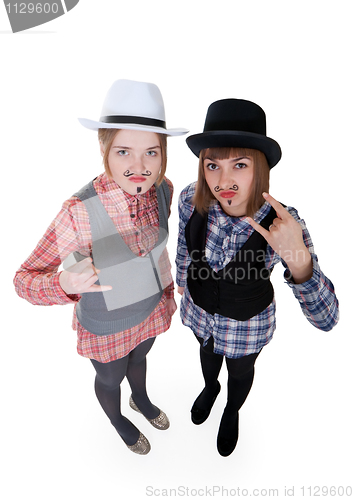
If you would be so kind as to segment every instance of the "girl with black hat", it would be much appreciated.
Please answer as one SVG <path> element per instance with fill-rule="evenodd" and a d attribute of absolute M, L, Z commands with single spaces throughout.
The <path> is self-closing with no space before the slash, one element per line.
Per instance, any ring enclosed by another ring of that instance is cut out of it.
<path fill-rule="evenodd" d="M 173 189 L 171 182 L 165 177 L 166 165 L 166 137 L 186 134 L 186 129 L 166 129 L 164 106 L 160 91 L 155 84 L 118 79 L 110 88 L 105 99 L 99 121 L 79 119 L 84 127 L 97 131 L 105 171 L 67 200 L 34 251 L 17 272 L 14 280 L 17 293 L 31 303 L 40 305 L 75 304 L 73 325 L 77 332 L 77 348 L 80 355 L 90 359 L 96 371 L 95 390 L 100 404 L 128 448 L 135 453 L 146 455 L 150 450 L 149 440 L 121 412 L 120 384 L 126 375 L 132 391 L 129 403 L 132 409 L 143 414 L 153 427 L 165 431 L 169 426 L 169 420 L 164 412 L 150 402 L 146 389 L 146 357 L 157 336 L 168 329 L 176 306 L 173 296 L 173 285 L 166 245 L 168 234 L 168 220 Z M 58 271 L 60 263 L 64 263 L 64 271 Z"/>
<path fill-rule="evenodd" d="M 271 341 L 275 328 L 275 301 L 270 275 L 273 268 L 280 260 L 285 268 L 284 276 L 298 301 L 306 318 L 316 327 L 325 331 L 331 330 L 339 319 L 338 302 L 331 281 L 321 272 L 306 225 L 294 208 L 284 206 L 269 195 L 269 172 L 281 159 L 281 150 L 277 142 L 266 136 L 266 119 L 264 111 L 253 102 L 236 99 L 227 99 L 213 102 L 208 109 L 203 133 L 187 137 L 187 145 L 199 159 L 198 180 L 185 188 L 180 195 L 179 204 L 180 222 L 176 263 L 178 291 L 182 294 L 181 315 L 183 324 L 191 328 L 200 344 L 200 359 L 205 386 L 192 406 L 191 417 L 194 424 L 199 425 L 207 419 L 220 390 L 218 378 L 224 357 L 228 371 L 227 402 L 220 424 L 217 439 L 217 449 L 222 456 L 231 455 L 238 441 L 239 411 L 246 399 L 253 383 L 255 362 L 262 348 Z"/>

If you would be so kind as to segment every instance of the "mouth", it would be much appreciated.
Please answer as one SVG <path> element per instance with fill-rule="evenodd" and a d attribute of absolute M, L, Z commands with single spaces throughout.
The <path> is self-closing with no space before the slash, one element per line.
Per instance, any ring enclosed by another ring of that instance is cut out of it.
<path fill-rule="evenodd" d="M 131 176 L 129 179 L 129 181 L 131 181 L 135 183 L 140 183 L 146 181 L 146 178 L 141 176 Z"/>
<path fill-rule="evenodd" d="M 223 198 L 228 199 L 233 197 L 237 194 L 233 191 L 224 191 L 219 195 Z"/>

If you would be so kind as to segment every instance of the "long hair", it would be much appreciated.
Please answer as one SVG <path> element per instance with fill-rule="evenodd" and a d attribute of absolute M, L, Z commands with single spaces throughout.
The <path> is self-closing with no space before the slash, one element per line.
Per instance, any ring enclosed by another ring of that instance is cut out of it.
<path fill-rule="evenodd" d="M 209 187 L 205 179 L 204 168 L 204 158 L 223 160 L 232 157 L 247 156 L 252 158 L 254 162 L 254 175 L 249 198 L 247 204 L 245 215 L 253 217 L 265 201 L 261 193 L 269 191 L 269 166 L 265 156 L 261 151 L 246 148 L 219 147 L 221 148 L 210 148 L 202 150 L 199 157 L 198 179 L 195 193 L 193 198 L 193 202 L 198 212 L 203 213 L 208 212 L 210 205 L 214 203 L 216 199 Z"/>
<path fill-rule="evenodd" d="M 98 130 L 98 137 L 99 141 L 104 147 L 103 163 L 106 173 L 109 178 L 112 178 L 111 170 L 110 169 L 108 159 L 109 153 L 111 149 L 112 144 L 116 135 L 120 129 L 102 128 Z M 162 162 L 160 172 L 156 182 L 158 187 L 161 183 L 165 175 L 167 164 L 167 136 L 164 134 L 157 134 L 160 143 L 161 151 Z"/>

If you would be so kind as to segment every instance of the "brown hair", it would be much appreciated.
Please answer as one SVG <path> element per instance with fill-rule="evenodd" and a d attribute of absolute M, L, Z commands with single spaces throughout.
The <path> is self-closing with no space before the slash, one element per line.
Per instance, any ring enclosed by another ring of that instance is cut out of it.
<path fill-rule="evenodd" d="M 112 177 L 108 161 L 108 157 L 112 144 L 117 133 L 120 129 L 111 128 L 109 129 L 100 128 L 98 131 L 98 139 L 105 149 L 103 157 L 103 162 L 106 174 L 110 178 Z M 156 182 L 158 187 L 161 183 L 165 175 L 167 164 L 167 136 L 164 134 L 158 134 L 161 150 L 162 161 L 161 168 L 159 175 Z"/>
<path fill-rule="evenodd" d="M 258 150 L 243 148 L 221 147 L 219 148 L 211 148 L 205 149 L 200 152 L 199 160 L 198 179 L 195 193 L 193 198 L 193 202 L 198 212 L 203 213 L 208 212 L 210 206 L 216 199 L 209 187 L 205 179 L 204 170 L 204 159 L 207 157 L 213 159 L 217 159 L 221 160 L 239 156 L 248 156 L 253 158 L 254 164 L 254 175 L 251 189 L 251 193 L 248 201 L 245 215 L 252 217 L 262 205 L 265 201 L 261 193 L 269 191 L 269 175 L 270 169 L 264 153 Z"/>

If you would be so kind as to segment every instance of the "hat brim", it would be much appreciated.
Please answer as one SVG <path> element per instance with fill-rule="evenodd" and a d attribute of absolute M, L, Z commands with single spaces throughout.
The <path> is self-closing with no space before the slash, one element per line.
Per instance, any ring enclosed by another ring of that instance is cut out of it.
<path fill-rule="evenodd" d="M 201 150 L 216 147 L 234 147 L 247 148 L 259 150 L 265 154 L 270 169 L 278 163 L 281 158 L 282 153 L 279 144 L 274 140 L 266 136 L 250 132 L 226 131 L 211 131 L 189 136 L 186 140 L 188 146 L 195 155 L 199 157 Z"/>
<path fill-rule="evenodd" d="M 189 132 L 187 129 L 180 128 L 168 129 L 147 125 L 138 124 L 130 123 L 109 123 L 97 121 L 92 120 L 83 118 L 78 118 L 79 122 L 85 127 L 91 130 L 95 130 L 96 131 L 101 128 L 106 128 L 134 130 L 152 132 L 157 133 L 164 134 L 168 136 L 175 136 L 184 135 Z"/>

